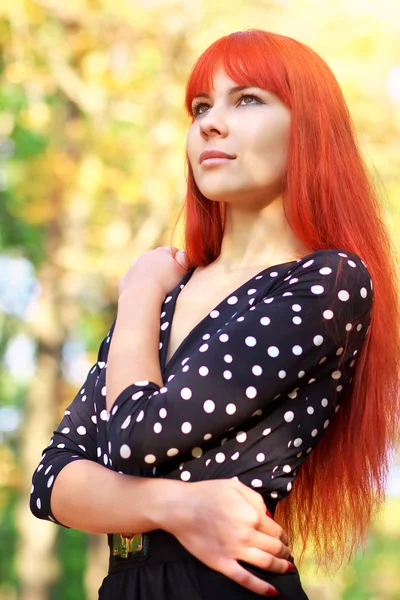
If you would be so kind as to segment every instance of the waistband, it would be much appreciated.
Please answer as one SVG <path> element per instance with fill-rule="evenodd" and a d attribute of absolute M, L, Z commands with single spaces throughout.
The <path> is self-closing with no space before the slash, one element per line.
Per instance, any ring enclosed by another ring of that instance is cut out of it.
<path fill-rule="evenodd" d="M 160 529 L 149 532 L 138 534 L 133 540 L 132 548 L 128 548 L 128 554 L 126 558 L 121 557 L 121 553 L 120 544 L 118 544 L 118 536 L 112 534 L 108 534 L 108 542 L 110 550 L 109 563 L 109 574 L 144 564 L 147 565 L 174 560 L 182 560 L 190 558 L 192 556 L 173 535 Z M 115 553 L 119 550 L 119 554 Z"/>

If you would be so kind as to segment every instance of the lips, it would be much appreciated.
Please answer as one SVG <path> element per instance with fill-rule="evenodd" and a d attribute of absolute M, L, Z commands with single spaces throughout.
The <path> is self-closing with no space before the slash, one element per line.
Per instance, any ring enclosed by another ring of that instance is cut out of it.
<path fill-rule="evenodd" d="M 211 158 L 220 158 L 233 159 L 236 157 L 235 156 L 216 150 L 206 150 L 201 153 L 199 159 L 199 163 L 201 163 L 205 160 Z"/>

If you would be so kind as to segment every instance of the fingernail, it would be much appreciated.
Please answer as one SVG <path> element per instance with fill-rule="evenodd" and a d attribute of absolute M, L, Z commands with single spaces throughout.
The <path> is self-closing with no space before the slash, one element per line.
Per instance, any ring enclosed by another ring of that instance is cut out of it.
<path fill-rule="evenodd" d="M 289 565 L 287 571 L 291 572 L 297 570 L 294 564 L 290 562 L 289 561 Z"/>
<path fill-rule="evenodd" d="M 271 596 L 275 596 L 275 597 L 279 595 L 279 592 L 274 588 L 270 588 L 266 593 L 265 595 Z"/>
<path fill-rule="evenodd" d="M 267 509 L 266 512 L 267 516 L 269 516 L 272 520 L 273 518 L 273 516 L 271 512 Z"/>

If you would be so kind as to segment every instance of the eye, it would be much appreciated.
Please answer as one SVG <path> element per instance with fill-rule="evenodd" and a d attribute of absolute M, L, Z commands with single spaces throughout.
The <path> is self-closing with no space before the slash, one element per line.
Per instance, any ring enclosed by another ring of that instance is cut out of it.
<path fill-rule="evenodd" d="M 198 101 L 193 104 L 192 109 L 192 113 L 194 118 L 195 118 L 200 115 L 204 114 L 204 112 L 200 111 L 200 107 L 204 105 L 205 107 L 210 106 L 209 104 L 203 101 Z M 252 94 L 241 94 L 239 98 L 238 103 L 240 103 L 243 99 L 248 98 L 250 98 L 257 101 L 258 103 L 262 103 L 260 99 L 256 96 Z M 247 103 L 243 106 L 249 105 L 251 104 Z"/>

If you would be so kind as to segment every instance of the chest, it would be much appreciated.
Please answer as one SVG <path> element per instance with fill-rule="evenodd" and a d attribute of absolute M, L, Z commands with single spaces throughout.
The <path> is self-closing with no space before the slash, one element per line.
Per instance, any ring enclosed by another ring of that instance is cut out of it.
<path fill-rule="evenodd" d="M 213 276 L 208 276 L 208 278 L 205 273 L 195 278 L 195 273 L 177 297 L 170 327 L 169 340 L 166 357 L 167 363 L 190 332 L 214 309 L 225 300 L 234 295 L 239 298 L 241 292 L 240 288 L 252 277 L 248 273 L 238 277 L 226 279 L 221 284 L 221 280 Z"/>

